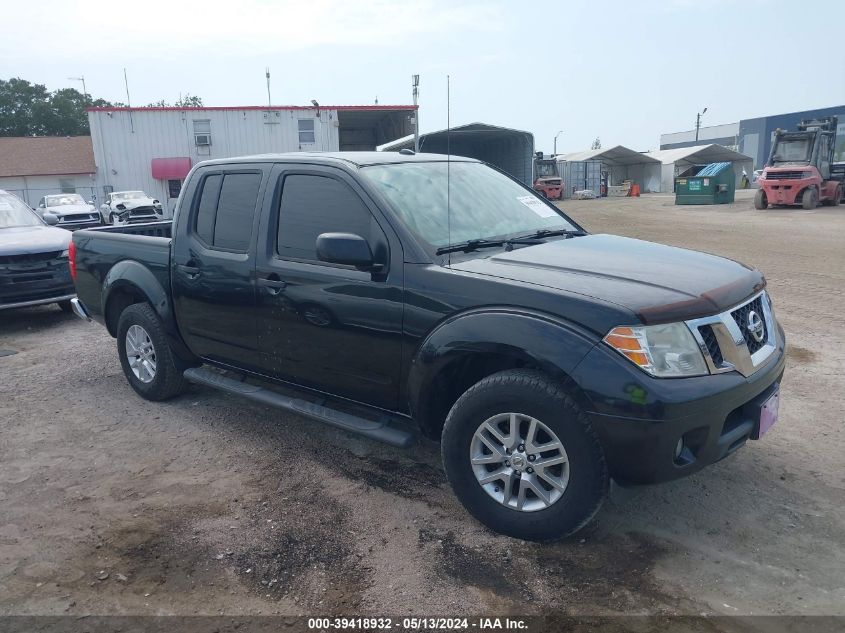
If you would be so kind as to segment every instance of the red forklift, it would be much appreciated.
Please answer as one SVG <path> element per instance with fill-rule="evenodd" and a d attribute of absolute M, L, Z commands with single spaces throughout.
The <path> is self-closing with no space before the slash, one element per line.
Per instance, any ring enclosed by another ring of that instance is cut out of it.
<path fill-rule="evenodd" d="M 563 182 L 558 172 L 557 160 L 554 158 L 544 158 L 543 152 L 536 152 L 534 160 L 534 174 L 533 189 L 546 198 L 552 200 L 561 200 L 563 197 Z"/>
<path fill-rule="evenodd" d="M 834 206 L 839 204 L 843 194 L 843 182 L 836 179 L 831 170 L 836 138 L 837 117 L 825 117 L 802 121 L 795 132 L 776 130 L 769 159 L 758 181 L 760 188 L 755 194 L 754 205 L 757 210 L 767 209 L 769 205 L 800 205 L 805 209 L 814 209 L 820 203 Z"/>

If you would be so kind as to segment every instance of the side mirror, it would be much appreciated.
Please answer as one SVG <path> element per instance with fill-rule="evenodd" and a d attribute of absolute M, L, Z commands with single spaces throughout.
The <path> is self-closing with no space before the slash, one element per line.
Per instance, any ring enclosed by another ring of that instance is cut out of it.
<path fill-rule="evenodd" d="M 88 200 L 87 199 L 86 204 L 93 205 L 94 203 L 94 201 L 92 200 Z"/>
<path fill-rule="evenodd" d="M 353 266 L 365 270 L 376 270 L 382 267 L 379 263 L 375 265 L 371 249 L 366 239 L 358 235 L 349 233 L 324 233 L 319 235 L 316 241 L 316 252 L 319 259 L 326 262 Z"/>
<path fill-rule="evenodd" d="M 53 226 L 57 225 L 59 222 L 59 218 L 55 214 L 49 213 L 43 213 L 43 219 L 48 225 Z"/>

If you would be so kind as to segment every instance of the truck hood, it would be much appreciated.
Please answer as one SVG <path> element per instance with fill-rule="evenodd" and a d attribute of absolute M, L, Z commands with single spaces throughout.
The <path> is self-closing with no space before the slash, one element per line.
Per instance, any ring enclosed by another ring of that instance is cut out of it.
<path fill-rule="evenodd" d="M 60 251 L 67 249 L 72 237 L 71 233 L 63 229 L 47 226 L 33 226 L 31 227 L 16 227 L 0 229 L 0 256 L 16 255 Z"/>
<path fill-rule="evenodd" d="M 52 207 L 47 207 L 43 212 L 51 213 L 60 217 L 72 214 L 91 213 L 95 213 L 96 209 L 93 205 L 85 204 L 81 204 L 79 205 L 64 205 Z"/>
<path fill-rule="evenodd" d="M 561 291 L 583 295 L 622 306 L 632 311 L 646 324 L 671 322 L 715 314 L 734 306 L 766 286 L 761 272 L 732 260 L 700 252 L 617 236 L 599 234 L 554 241 L 453 264 L 453 269 L 533 284 Z"/>

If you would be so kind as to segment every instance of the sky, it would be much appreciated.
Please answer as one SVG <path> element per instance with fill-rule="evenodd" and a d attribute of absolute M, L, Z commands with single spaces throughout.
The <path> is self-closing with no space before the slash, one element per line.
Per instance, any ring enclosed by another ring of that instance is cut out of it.
<path fill-rule="evenodd" d="M 558 153 L 587 149 L 597 136 L 605 148 L 620 144 L 642 151 L 659 148 L 659 134 L 694 128 L 696 113 L 707 107 L 702 126 L 729 123 L 745 118 L 845 104 L 845 65 L 841 64 L 843 29 L 841 0 L 706 0 L 656 0 L 548 3 L 463 0 L 206 0 L 202 2 L 93 0 L 31 1 L 2 0 L 5 34 L 0 40 L 0 78 L 20 77 L 53 89 L 82 86 L 70 78 L 84 75 L 89 94 L 112 101 L 126 101 L 123 70 L 127 70 L 132 105 L 142 105 L 162 99 L 173 102 L 183 93 L 198 95 L 210 106 L 261 105 L 267 103 L 265 68 L 270 67 L 273 105 L 308 105 L 312 98 L 326 105 L 411 104 L 411 74 L 420 74 L 420 124 L 422 133 L 447 127 L 447 74 L 451 84 L 451 125 L 479 122 L 532 131 L 537 149 L 551 154 L 556 133 Z"/>

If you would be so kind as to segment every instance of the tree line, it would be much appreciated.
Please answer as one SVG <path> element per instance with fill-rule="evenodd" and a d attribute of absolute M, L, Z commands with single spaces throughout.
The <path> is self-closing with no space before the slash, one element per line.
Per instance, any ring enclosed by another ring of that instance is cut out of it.
<path fill-rule="evenodd" d="M 91 134 L 85 109 L 89 107 L 125 107 L 126 103 L 110 102 L 101 98 L 94 99 L 88 94 L 84 94 L 73 88 L 63 88 L 51 92 L 42 84 L 35 84 L 18 77 L 7 80 L 0 79 L 0 136 L 78 136 Z M 172 103 L 162 100 L 148 104 L 147 107 L 200 107 L 204 105 L 201 97 L 187 94 Z"/>

